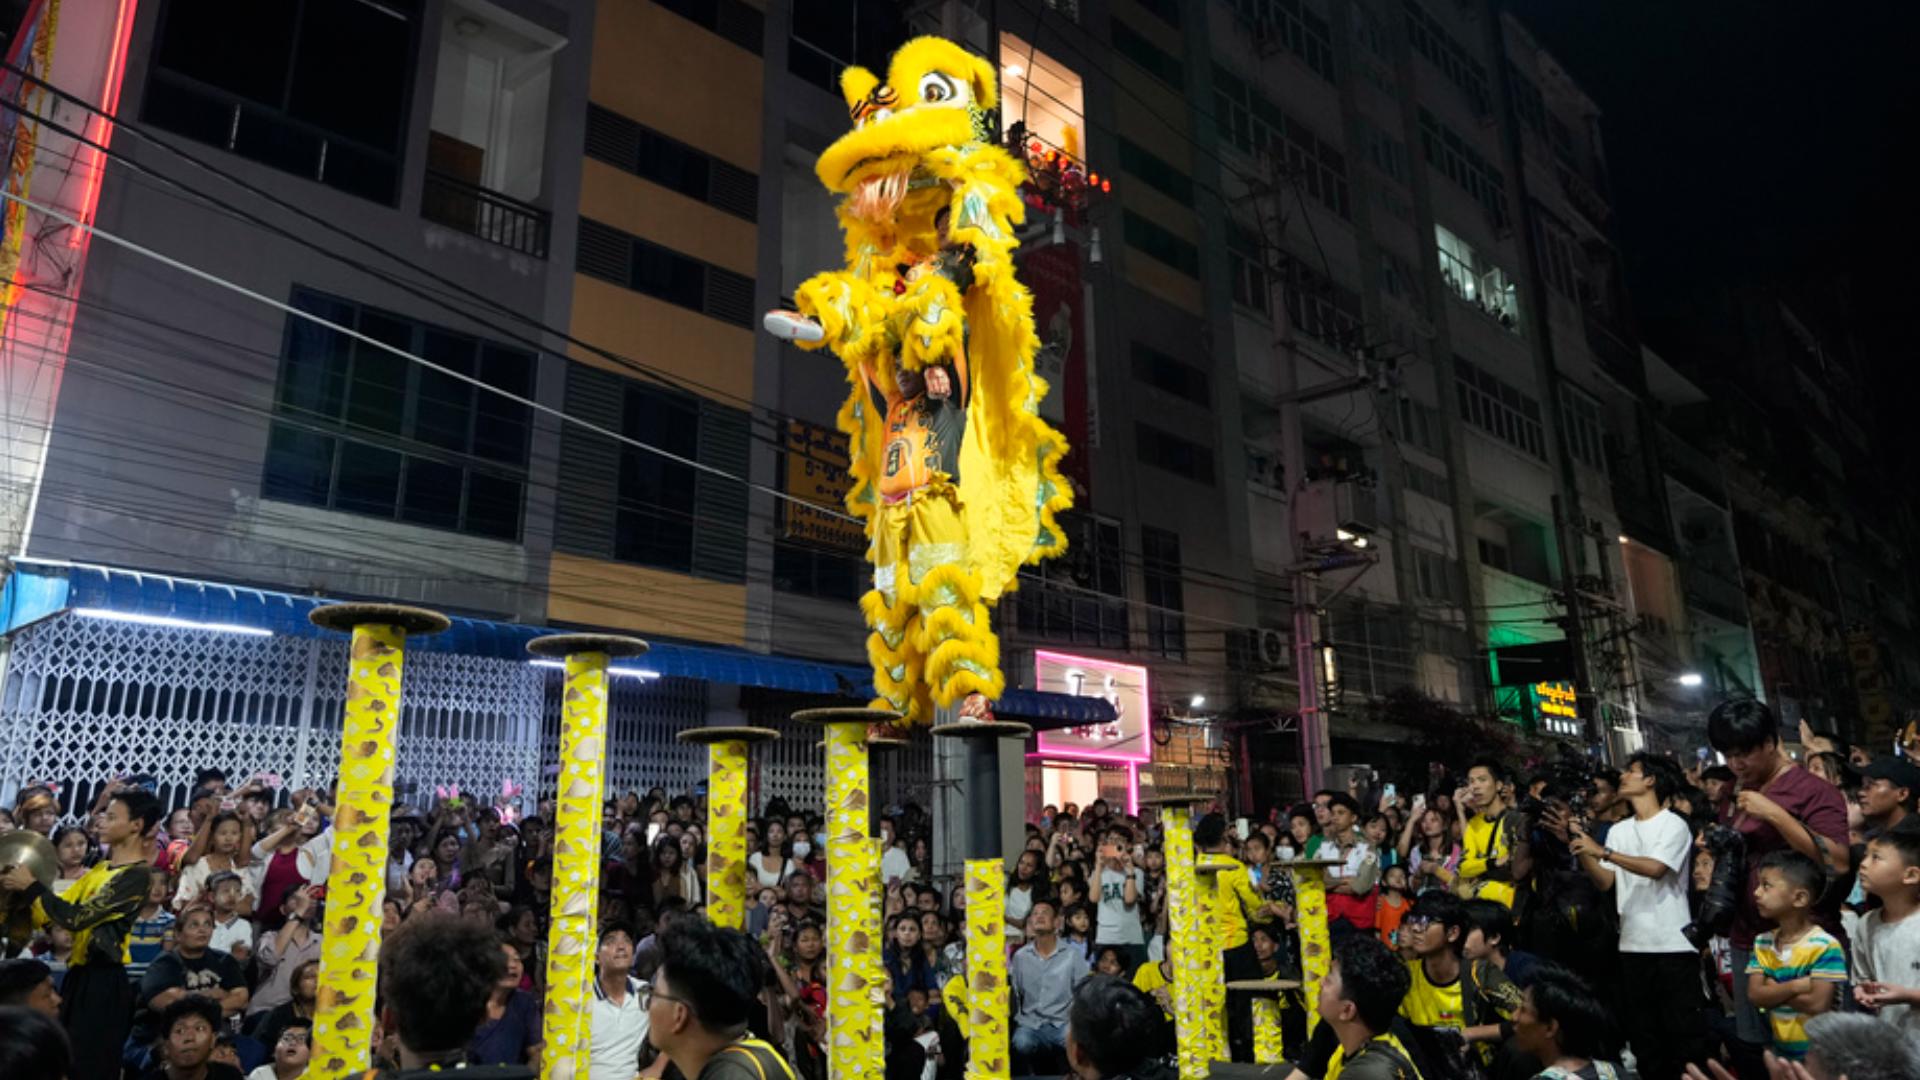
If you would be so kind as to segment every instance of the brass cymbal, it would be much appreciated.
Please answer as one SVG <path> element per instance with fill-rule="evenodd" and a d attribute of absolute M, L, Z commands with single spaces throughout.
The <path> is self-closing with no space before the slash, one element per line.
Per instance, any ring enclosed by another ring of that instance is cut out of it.
<path fill-rule="evenodd" d="M 47 837 L 28 829 L 16 829 L 0 835 L 0 871 L 16 866 L 25 866 L 42 885 L 51 888 L 59 870 L 56 849 Z"/>

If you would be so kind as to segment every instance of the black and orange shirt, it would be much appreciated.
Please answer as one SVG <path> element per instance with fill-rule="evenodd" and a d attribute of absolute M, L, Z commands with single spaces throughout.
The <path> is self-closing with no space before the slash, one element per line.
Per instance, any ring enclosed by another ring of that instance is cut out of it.
<path fill-rule="evenodd" d="M 923 391 L 911 397 L 886 394 L 868 369 L 862 368 L 874 405 L 886 414 L 886 431 L 878 487 L 883 502 L 898 502 L 942 476 L 957 484 L 959 480 L 961 444 L 965 434 L 967 400 L 969 391 L 964 363 L 940 366 L 953 386 L 949 394 L 936 398 Z"/>

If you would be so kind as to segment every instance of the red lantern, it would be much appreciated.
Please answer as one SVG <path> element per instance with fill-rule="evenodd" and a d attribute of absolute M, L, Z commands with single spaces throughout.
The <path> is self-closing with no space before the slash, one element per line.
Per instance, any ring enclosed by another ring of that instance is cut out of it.
<path fill-rule="evenodd" d="M 1110 193 L 1111 189 L 1111 184 L 1110 180 L 1103 180 L 1100 186 L 1103 193 Z"/>

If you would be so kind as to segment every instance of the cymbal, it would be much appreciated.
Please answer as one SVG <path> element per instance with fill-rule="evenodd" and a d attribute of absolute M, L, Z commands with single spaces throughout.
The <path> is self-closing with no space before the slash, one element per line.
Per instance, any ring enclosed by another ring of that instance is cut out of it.
<path fill-rule="evenodd" d="M 43 886 L 51 887 L 58 873 L 58 860 L 55 848 L 47 837 L 28 829 L 17 829 L 0 835 L 0 871 L 17 865 L 26 867 Z"/>

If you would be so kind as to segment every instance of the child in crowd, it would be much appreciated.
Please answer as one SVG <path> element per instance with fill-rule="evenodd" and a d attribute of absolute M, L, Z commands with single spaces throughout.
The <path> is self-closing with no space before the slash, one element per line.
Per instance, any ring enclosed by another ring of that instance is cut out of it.
<path fill-rule="evenodd" d="M 215 915 L 214 933 L 209 947 L 230 954 L 238 963 L 245 964 L 252 954 L 253 940 L 253 927 L 247 919 L 241 917 L 241 907 L 245 901 L 242 881 L 238 873 L 230 871 L 215 872 L 208 880 L 208 892 L 211 896 Z"/>
<path fill-rule="evenodd" d="M 1400 945 L 1399 926 L 1413 903 L 1408 894 L 1408 882 L 1406 866 L 1396 865 L 1387 868 L 1382 874 L 1382 886 L 1375 913 L 1375 928 L 1383 942 L 1393 949 L 1398 949 Z"/>
<path fill-rule="evenodd" d="M 1078 950 L 1084 958 L 1091 960 L 1093 913 L 1091 906 L 1083 900 L 1065 908 L 1063 943 Z"/>
<path fill-rule="evenodd" d="M 1920 960 L 1920 917 L 1914 917 L 1920 906 L 1920 821 L 1908 818 L 1869 842 L 1858 876 L 1866 892 L 1881 901 L 1881 906 L 1865 915 L 1853 940 L 1852 973 L 1856 1002 L 1909 1033 L 1920 1035 Z"/>
<path fill-rule="evenodd" d="M 171 890 L 171 876 L 165 871 L 154 867 L 151 873 L 148 897 L 138 911 L 127 941 L 127 972 L 130 979 L 137 983 L 154 959 L 164 951 L 169 934 L 177 917 L 167 906 L 166 902 Z"/>
<path fill-rule="evenodd" d="M 1810 912 L 1823 883 L 1823 874 L 1812 861 L 1792 850 L 1771 852 L 1760 862 L 1754 895 L 1757 914 L 1775 924 L 1775 929 L 1758 934 L 1747 969 L 1748 1001 L 1769 1013 L 1773 1053 L 1785 1061 L 1801 1061 L 1807 1053 L 1806 1018 L 1834 1009 L 1837 987 L 1848 979 L 1846 952 L 1837 938 L 1814 924 Z"/>

